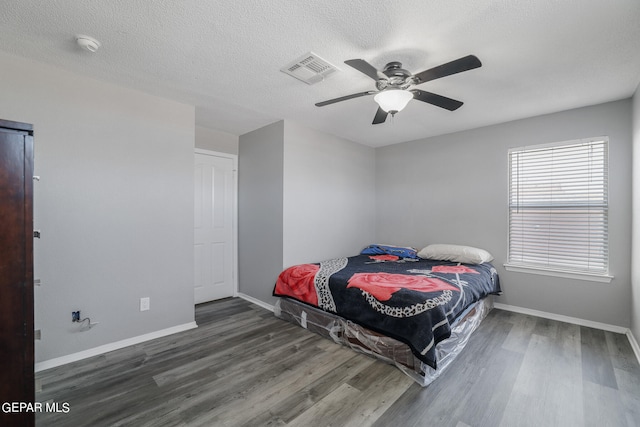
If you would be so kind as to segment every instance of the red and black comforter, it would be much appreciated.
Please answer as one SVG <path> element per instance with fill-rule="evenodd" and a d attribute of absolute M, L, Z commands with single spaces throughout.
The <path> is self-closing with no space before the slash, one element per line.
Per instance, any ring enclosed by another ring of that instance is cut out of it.
<path fill-rule="evenodd" d="M 283 271 L 278 278 L 273 294 L 280 297 L 289 297 L 333 313 L 367 328 L 399 340 L 409 345 L 416 357 L 435 369 L 437 365 L 435 349 L 437 343 L 449 337 L 454 320 L 471 304 L 491 294 L 500 293 L 499 279 L 495 268 L 489 263 L 474 265 L 441 261 L 405 259 L 392 255 L 359 255 L 354 257 L 333 259 L 316 264 L 304 264 L 291 267 Z"/>

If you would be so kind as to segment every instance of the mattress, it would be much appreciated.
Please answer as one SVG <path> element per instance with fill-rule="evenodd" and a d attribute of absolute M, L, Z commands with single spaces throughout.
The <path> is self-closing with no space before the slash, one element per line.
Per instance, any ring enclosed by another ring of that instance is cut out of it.
<path fill-rule="evenodd" d="M 366 328 L 332 313 L 327 312 L 290 298 L 279 298 L 275 305 L 275 315 L 284 320 L 288 321 L 336 342 L 395 366 L 421 386 L 426 387 L 442 374 L 451 364 L 464 348 L 473 332 L 493 307 L 493 297 L 489 296 L 472 304 L 462 313 L 458 317 L 452 325 L 450 336 L 438 343 L 435 350 L 438 361 L 437 370 L 431 367 L 416 357 L 410 347 L 405 343 Z"/>
<path fill-rule="evenodd" d="M 436 369 L 439 362 L 435 349 L 437 344 L 450 336 L 452 326 L 461 315 L 476 302 L 501 291 L 496 270 L 490 263 L 468 264 L 438 260 L 409 259 L 388 255 L 362 255 L 333 259 L 314 264 L 303 264 L 289 267 L 280 274 L 274 289 L 274 296 L 291 298 L 337 316 L 386 337 L 391 337 L 408 345 L 416 358 Z"/>

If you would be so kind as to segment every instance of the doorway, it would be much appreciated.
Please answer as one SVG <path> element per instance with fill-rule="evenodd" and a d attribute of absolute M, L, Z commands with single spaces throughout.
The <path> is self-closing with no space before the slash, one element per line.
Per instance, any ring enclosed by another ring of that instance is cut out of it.
<path fill-rule="evenodd" d="M 196 149 L 194 167 L 194 298 L 196 304 L 237 295 L 237 156 L 228 154 Z"/>

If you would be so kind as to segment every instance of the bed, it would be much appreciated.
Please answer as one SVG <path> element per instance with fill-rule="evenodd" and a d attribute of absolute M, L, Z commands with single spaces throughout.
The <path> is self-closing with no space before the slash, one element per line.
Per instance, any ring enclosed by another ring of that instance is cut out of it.
<path fill-rule="evenodd" d="M 431 245 L 418 252 L 414 249 L 387 245 L 370 245 L 358 255 L 289 267 L 278 276 L 273 295 L 280 297 L 275 306 L 275 315 L 349 347 L 395 365 L 422 386 L 430 384 L 447 368 L 464 347 L 470 336 L 494 305 L 491 296 L 501 292 L 497 271 L 489 261 L 493 259 L 489 253 L 480 249 L 454 245 Z"/>

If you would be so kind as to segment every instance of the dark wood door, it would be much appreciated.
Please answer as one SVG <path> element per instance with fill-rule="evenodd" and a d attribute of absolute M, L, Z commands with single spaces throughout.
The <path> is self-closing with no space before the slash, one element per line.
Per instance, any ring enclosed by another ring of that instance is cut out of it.
<path fill-rule="evenodd" d="M 35 398 L 34 373 L 33 274 L 33 137 L 31 125 L 0 120 L 0 401 L 3 405 L 0 415 L 0 426 L 29 426 L 35 424 L 35 414 L 27 410 L 13 411 L 19 407 L 6 406 L 7 402 L 33 403 Z"/>

